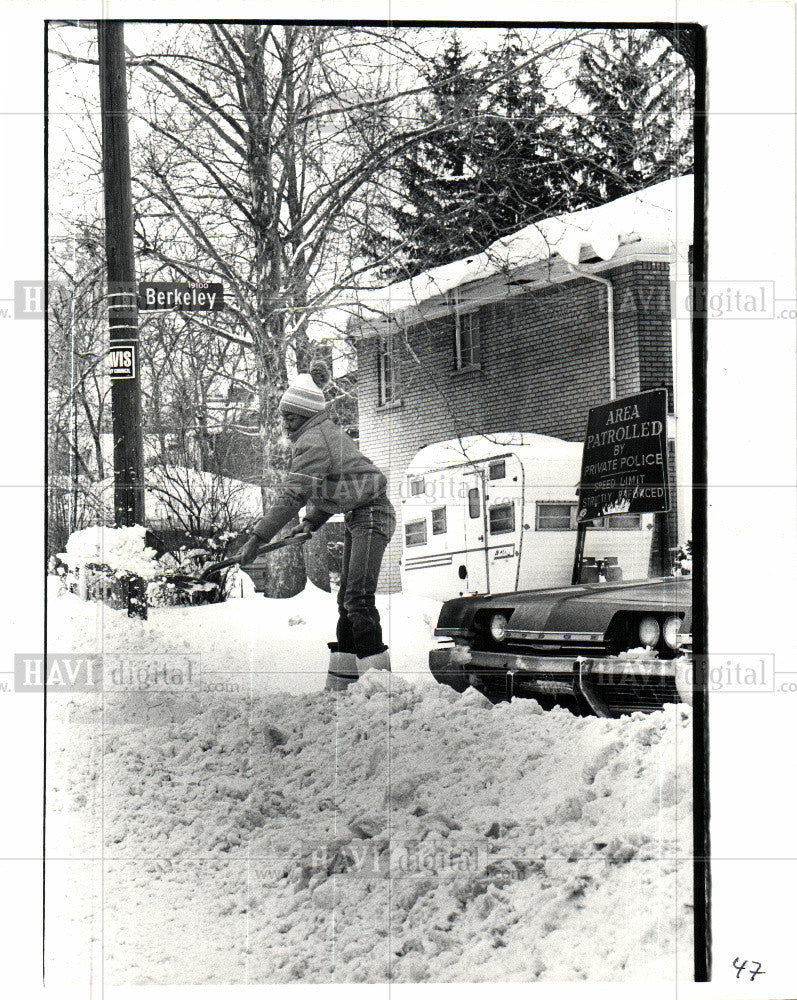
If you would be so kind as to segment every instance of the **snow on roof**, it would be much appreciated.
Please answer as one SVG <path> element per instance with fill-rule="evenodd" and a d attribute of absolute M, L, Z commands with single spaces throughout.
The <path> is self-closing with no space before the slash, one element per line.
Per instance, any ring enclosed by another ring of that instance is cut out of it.
<path fill-rule="evenodd" d="M 556 254 L 570 264 L 578 265 L 583 249 L 589 247 L 603 260 L 610 260 L 624 243 L 639 240 L 666 242 L 689 241 L 692 233 L 693 175 L 683 175 L 596 207 L 541 220 L 497 241 L 481 253 L 426 271 L 412 278 L 382 288 L 362 290 L 357 296 L 362 318 L 375 318 L 400 311 L 445 294 L 458 286 L 549 259 Z"/>
<path fill-rule="evenodd" d="M 407 469 L 408 475 L 442 469 L 453 465 L 488 460 L 508 451 L 517 452 L 524 460 L 540 460 L 549 461 L 579 459 L 583 446 L 577 442 L 567 442 L 555 437 L 529 432 L 515 432 L 471 436 L 437 442 L 420 449 L 412 459 Z"/>

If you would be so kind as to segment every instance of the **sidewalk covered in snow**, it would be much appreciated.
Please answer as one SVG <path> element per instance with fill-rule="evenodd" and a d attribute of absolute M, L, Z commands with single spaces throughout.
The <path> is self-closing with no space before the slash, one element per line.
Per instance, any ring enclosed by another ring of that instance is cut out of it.
<path fill-rule="evenodd" d="M 395 674 L 370 673 L 340 696 L 321 691 L 326 668 L 324 638 L 334 622 L 334 601 L 310 588 L 289 602 L 253 598 L 194 608 L 153 609 L 144 623 L 62 592 L 50 599 L 50 648 L 100 650 L 108 654 L 198 656 L 203 685 L 192 691 L 121 690 L 48 697 L 48 916 L 60 932 L 49 954 L 53 979 L 86 987 L 101 966 L 106 984 L 405 982 L 691 979 L 691 723 L 687 707 L 613 720 L 576 717 L 562 709 L 544 713 L 532 699 L 494 705 L 471 688 L 463 696 L 434 683 L 423 662 L 436 616 L 436 604 L 393 596 L 380 598 L 398 670 Z"/>

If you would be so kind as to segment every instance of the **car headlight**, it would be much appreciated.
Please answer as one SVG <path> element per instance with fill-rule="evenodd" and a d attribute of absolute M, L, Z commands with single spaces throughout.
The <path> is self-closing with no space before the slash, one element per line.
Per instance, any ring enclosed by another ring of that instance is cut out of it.
<path fill-rule="evenodd" d="M 505 640 L 506 636 L 506 628 L 508 620 L 505 615 L 499 613 L 492 616 L 489 626 L 490 633 L 493 639 L 497 642 L 501 642 Z"/>
<path fill-rule="evenodd" d="M 681 622 L 679 616 L 670 616 L 665 620 L 662 632 L 665 643 L 672 649 L 678 648 L 680 644 L 678 639 Z"/>
<path fill-rule="evenodd" d="M 659 622 L 655 617 L 649 615 L 644 617 L 640 620 L 638 629 L 640 642 L 644 646 L 648 646 L 653 647 L 658 643 L 661 632 Z"/>

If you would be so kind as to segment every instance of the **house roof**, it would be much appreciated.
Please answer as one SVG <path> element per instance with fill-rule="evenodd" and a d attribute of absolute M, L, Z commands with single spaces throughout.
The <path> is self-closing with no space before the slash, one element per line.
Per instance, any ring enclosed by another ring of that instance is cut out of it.
<path fill-rule="evenodd" d="M 350 326 L 382 320 L 406 310 L 416 309 L 425 302 L 443 296 L 457 288 L 503 273 L 508 274 L 535 263 L 545 262 L 557 256 L 567 264 L 576 265 L 582 260 L 582 252 L 589 247 L 601 261 L 611 261 L 621 246 L 640 241 L 650 244 L 691 243 L 693 227 L 693 176 L 685 175 L 655 185 L 596 207 L 541 220 L 495 242 L 483 252 L 424 272 L 412 278 L 382 288 L 362 290 L 357 294 L 359 316 L 353 317 Z"/>

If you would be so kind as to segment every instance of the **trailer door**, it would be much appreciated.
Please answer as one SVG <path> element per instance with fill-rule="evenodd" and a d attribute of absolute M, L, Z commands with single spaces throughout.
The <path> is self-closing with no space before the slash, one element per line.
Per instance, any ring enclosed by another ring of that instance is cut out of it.
<path fill-rule="evenodd" d="M 465 548 L 463 565 L 467 571 L 463 589 L 466 593 L 477 594 L 488 593 L 490 588 L 487 543 L 484 474 L 481 469 L 468 469 L 463 472 L 466 494 L 463 505 Z"/>
<path fill-rule="evenodd" d="M 517 590 L 524 528 L 524 470 L 520 460 L 515 454 L 506 454 L 489 461 L 486 472 L 485 493 L 487 526 L 488 564 L 491 594 Z"/>

